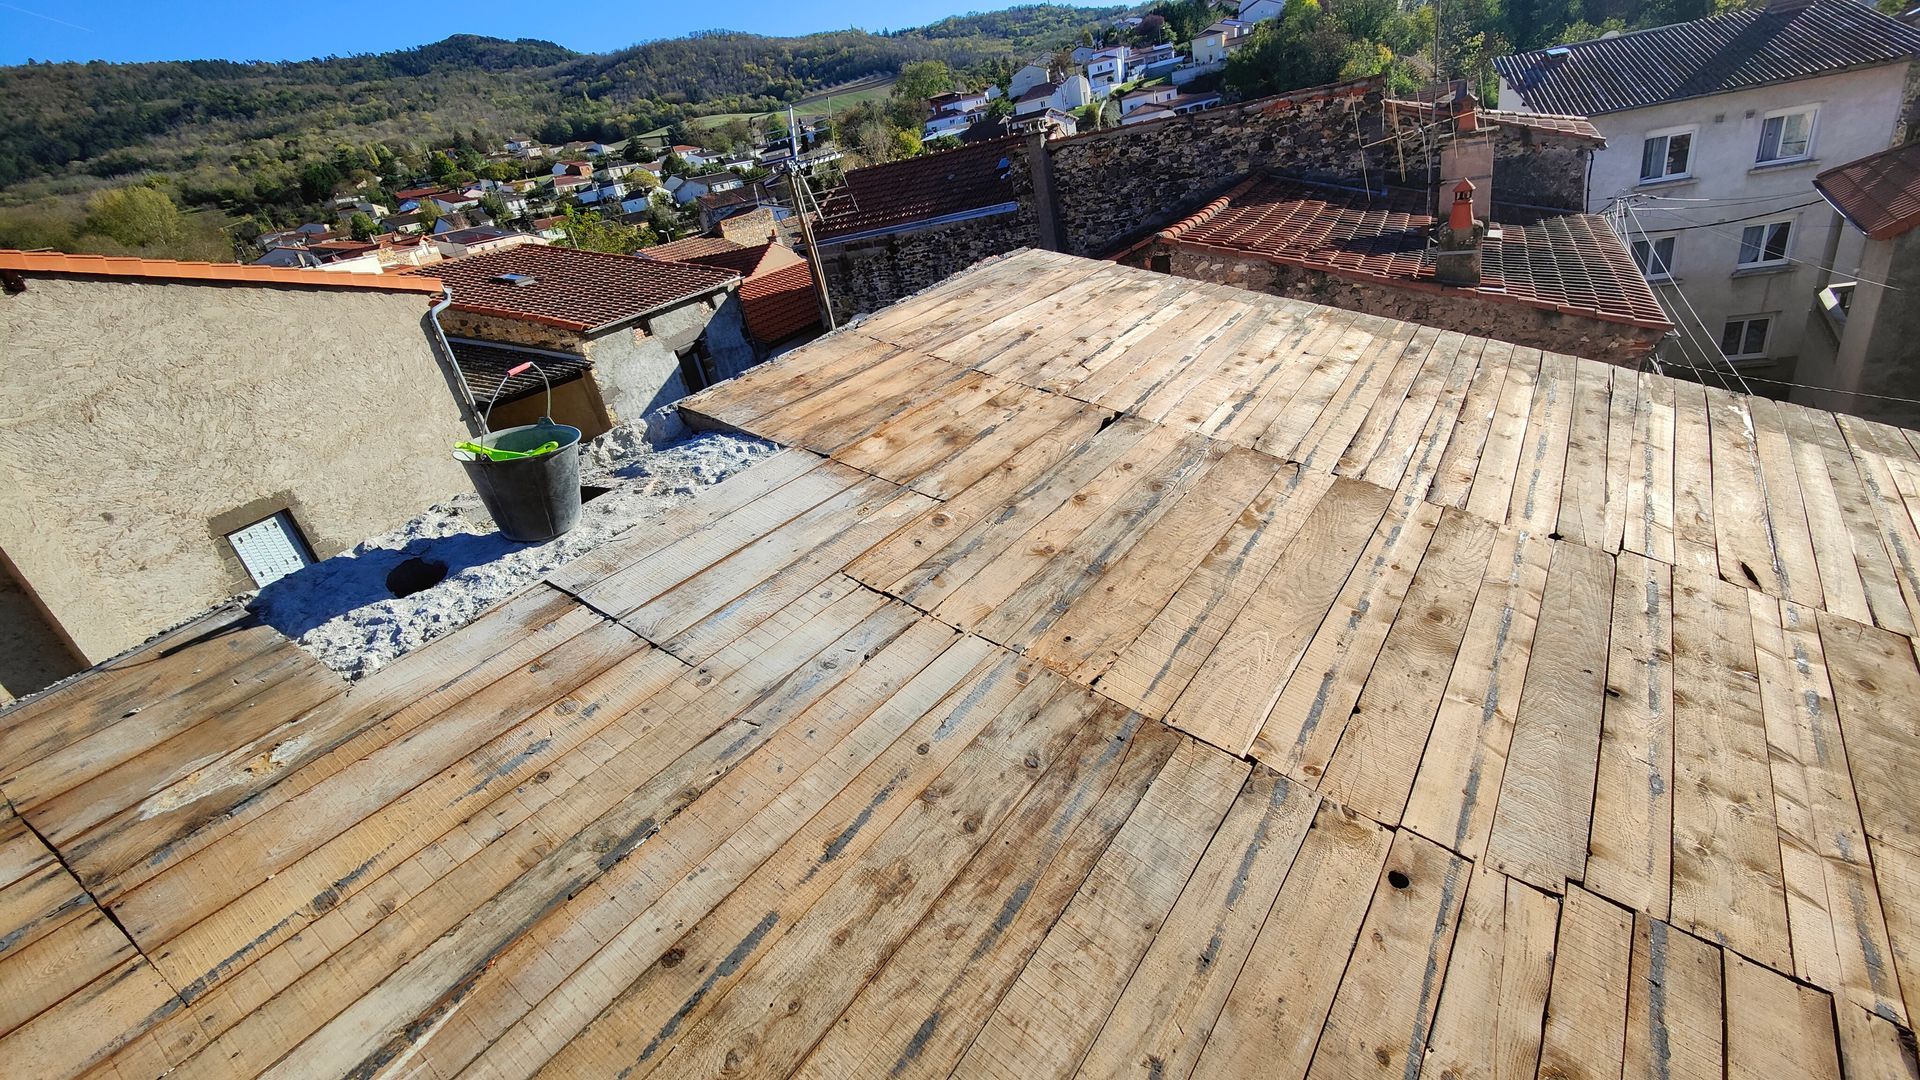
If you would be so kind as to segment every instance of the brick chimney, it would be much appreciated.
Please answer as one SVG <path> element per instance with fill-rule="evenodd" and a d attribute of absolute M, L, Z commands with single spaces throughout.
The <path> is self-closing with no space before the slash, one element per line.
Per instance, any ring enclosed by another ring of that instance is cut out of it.
<path fill-rule="evenodd" d="M 1475 213 L 1477 197 L 1476 187 L 1470 180 L 1462 179 L 1454 185 L 1446 219 L 1435 228 L 1437 246 L 1434 252 L 1436 280 L 1444 285 L 1473 286 L 1480 284 L 1482 263 L 1482 241 L 1486 238 L 1487 226 Z"/>
<path fill-rule="evenodd" d="M 1494 148 L 1491 131 L 1481 124 L 1478 114 L 1478 100 L 1468 92 L 1454 103 L 1453 131 L 1444 135 L 1441 143 L 1439 189 L 1441 207 L 1446 207 L 1449 193 L 1463 180 L 1471 182 L 1475 193 L 1474 216 L 1481 221 L 1490 220 L 1493 191 Z"/>

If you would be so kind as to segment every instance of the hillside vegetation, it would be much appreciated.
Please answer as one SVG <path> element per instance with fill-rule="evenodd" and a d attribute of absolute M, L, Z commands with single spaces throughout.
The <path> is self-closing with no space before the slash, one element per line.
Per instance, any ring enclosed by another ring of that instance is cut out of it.
<path fill-rule="evenodd" d="M 718 30 L 601 54 L 580 54 L 548 42 L 458 35 L 437 43 L 405 51 L 284 63 L 193 61 L 129 64 L 34 63 L 0 69 L 0 205 L 38 204 L 36 214 L 72 213 L 70 197 L 54 208 L 43 201 L 158 176 L 184 207 L 283 220 L 311 201 L 300 191 L 303 168 L 339 158 L 342 148 L 383 147 L 405 157 L 454 140 L 481 147 L 518 133 L 556 142 L 579 138 L 613 140 L 715 113 L 767 113 L 825 87 L 895 70 L 917 59 L 940 59 L 958 69 L 1060 44 L 1123 10 L 1041 5 L 951 18 L 927 27 L 881 34 L 850 30 L 781 38 Z"/>

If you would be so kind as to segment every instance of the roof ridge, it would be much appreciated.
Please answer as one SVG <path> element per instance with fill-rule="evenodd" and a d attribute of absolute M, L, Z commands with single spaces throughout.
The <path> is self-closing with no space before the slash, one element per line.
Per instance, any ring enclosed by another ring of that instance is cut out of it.
<path fill-rule="evenodd" d="M 441 286 L 406 274 L 363 274 L 313 269 L 105 255 L 0 249 L 0 271 L 232 284 L 277 285 L 324 288 L 352 288 L 439 294 Z"/>

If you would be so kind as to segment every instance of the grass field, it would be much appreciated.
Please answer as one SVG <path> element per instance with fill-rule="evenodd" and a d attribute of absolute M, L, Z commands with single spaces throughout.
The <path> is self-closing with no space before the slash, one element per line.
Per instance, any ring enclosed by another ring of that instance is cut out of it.
<path fill-rule="evenodd" d="M 815 93 L 794 103 L 794 110 L 800 117 L 807 118 L 829 115 L 855 105 L 888 97 L 897 79 L 893 76 L 880 76 L 850 82 Z M 700 117 L 689 121 L 689 125 L 702 129 L 710 129 L 733 119 L 743 119 L 758 131 L 769 113 L 723 113 Z M 642 137 L 665 136 L 664 128 Z"/>

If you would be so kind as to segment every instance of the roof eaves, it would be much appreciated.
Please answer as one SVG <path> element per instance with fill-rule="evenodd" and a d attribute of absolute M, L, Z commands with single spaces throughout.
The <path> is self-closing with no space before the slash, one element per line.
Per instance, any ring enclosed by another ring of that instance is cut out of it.
<path fill-rule="evenodd" d="M 229 264 L 0 249 L 0 271 L 60 276 L 114 278 L 218 284 L 360 289 L 439 294 L 438 283 L 426 284 L 399 275 L 353 274 L 322 270 L 235 264 Z"/>

